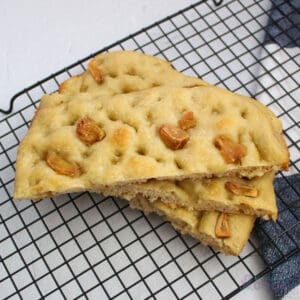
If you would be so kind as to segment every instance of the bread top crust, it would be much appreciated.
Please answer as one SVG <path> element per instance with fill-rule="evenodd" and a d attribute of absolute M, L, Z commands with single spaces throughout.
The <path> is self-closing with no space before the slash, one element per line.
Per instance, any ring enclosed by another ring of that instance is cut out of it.
<path fill-rule="evenodd" d="M 182 179 L 186 178 L 197 179 L 210 176 L 239 175 L 250 177 L 261 175 L 268 170 L 284 169 L 288 164 L 289 156 L 282 134 L 281 122 L 265 107 L 255 100 L 212 86 L 203 86 L 191 88 L 158 87 L 138 92 L 107 97 L 101 97 L 92 93 L 82 93 L 74 96 L 56 94 L 44 96 L 27 135 L 19 147 L 16 171 L 15 198 L 39 198 L 64 192 L 88 190 L 99 190 L 102 186 L 132 182 L 142 182 L 152 178 L 161 179 Z M 186 111 L 192 111 L 197 123 L 195 127 L 188 130 L 190 138 L 187 144 L 181 150 L 170 150 L 161 140 L 158 130 L 162 124 L 176 125 Z M 247 150 L 246 156 L 242 158 L 240 164 L 227 164 L 214 143 L 215 137 L 225 135 L 234 141 L 243 144 Z M 76 126 L 80 119 L 86 117 L 93 119 L 105 132 L 105 138 L 90 146 L 85 145 L 76 135 Z M 67 161 L 77 164 L 81 171 L 80 176 L 72 177 L 57 174 L 45 161 L 48 151 L 53 151 Z"/>
<path fill-rule="evenodd" d="M 156 57 L 133 51 L 118 51 L 114 52 L 110 52 L 98 55 L 91 60 L 87 71 L 77 76 L 72 77 L 61 84 L 59 91 L 61 94 L 70 95 L 89 92 L 90 93 L 109 96 L 118 94 L 122 94 L 160 86 L 164 86 L 185 87 L 209 85 L 201 79 L 187 76 L 175 70 L 170 63 Z M 97 78 L 91 71 L 94 69 L 102 75 L 102 81 L 97 83 Z"/>

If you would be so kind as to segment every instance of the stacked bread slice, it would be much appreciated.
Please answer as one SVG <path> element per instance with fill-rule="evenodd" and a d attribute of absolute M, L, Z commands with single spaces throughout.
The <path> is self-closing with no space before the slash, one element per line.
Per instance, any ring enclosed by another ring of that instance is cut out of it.
<path fill-rule="evenodd" d="M 30 198 L 34 200 L 69 192 L 90 191 L 123 198 L 129 201 L 132 207 L 162 215 L 178 230 L 196 237 L 202 242 L 226 254 L 239 255 L 248 239 L 256 217 L 277 220 L 277 211 L 272 182 L 276 171 L 288 169 L 289 154 L 282 135 L 281 123 L 266 107 L 254 100 L 213 86 L 197 78 L 188 77 L 174 70 L 170 64 L 162 60 L 136 52 L 123 51 L 101 54 L 90 61 L 87 71 L 62 83 L 58 93 L 44 96 L 32 122 L 28 133 L 19 147 L 16 168 L 15 199 Z"/>

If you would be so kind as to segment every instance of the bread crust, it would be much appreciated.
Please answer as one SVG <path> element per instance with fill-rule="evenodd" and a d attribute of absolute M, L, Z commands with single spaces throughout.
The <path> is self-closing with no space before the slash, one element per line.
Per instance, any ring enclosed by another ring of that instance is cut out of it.
<path fill-rule="evenodd" d="M 45 193 L 64 193 L 68 191 L 99 190 L 105 186 L 145 182 L 153 178 L 160 180 L 179 180 L 188 179 L 197 180 L 208 177 L 241 176 L 250 178 L 262 175 L 268 171 L 276 171 L 286 165 L 289 158 L 285 143 L 281 138 L 281 122 L 262 105 L 257 105 L 257 101 L 211 86 L 204 86 L 193 88 L 159 87 L 133 93 L 117 95 L 112 97 L 102 97 L 88 93 L 76 95 L 69 101 L 60 101 L 67 96 L 55 94 L 44 98 L 27 135 L 20 145 L 18 152 L 15 193 L 15 198 L 39 198 Z M 158 130 L 162 124 L 176 124 L 185 111 L 193 111 L 198 126 L 189 130 L 190 140 L 181 150 L 172 150 L 166 147 L 158 134 Z M 247 150 L 246 156 L 242 158 L 240 164 L 227 164 L 214 144 L 214 139 L 221 134 L 229 136 L 232 140 L 243 144 Z M 90 146 L 84 145 L 76 136 L 76 124 L 82 117 L 89 117 L 102 127 L 106 135 L 104 139 Z M 71 178 L 57 174 L 45 164 L 45 156 L 48 151 L 57 151 L 65 160 L 78 164 L 83 172 L 79 177 Z M 118 163 L 114 163 L 115 152 L 120 152 L 122 157 Z M 247 118 L 243 117 L 242 111 L 247 111 Z M 49 97 L 52 101 L 50 106 L 44 104 L 49 102 Z M 151 113 L 151 122 L 146 116 Z M 216 109 L 220 110 L 218 114 L 213 114 Z M 141 155 L 140 148 L 144 148 Z"/>

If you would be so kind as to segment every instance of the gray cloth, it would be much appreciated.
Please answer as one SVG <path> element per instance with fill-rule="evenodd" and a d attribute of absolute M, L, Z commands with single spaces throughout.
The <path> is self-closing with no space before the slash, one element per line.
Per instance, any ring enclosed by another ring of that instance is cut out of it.
<path fill-rule="evenodd" d="M 285 48 L 289 47 L 293 47 L 300 46 L 300 32 L 299 28 L 300 22 L 300 0 L 292 0 L 288 1 L 280 0 L 273 0 L 273 5 L 271 15 L 270 13 L 268 24 L 266 30 L 265 44 L 270 43 L 275 43 Z"/>
<path fill-rule="evenodd" d="M 279 260 L 284 259 L 284 256 L 295 251 L 299 251 L 300 239 L 300 174 L 284 178 L 279 178 L 275 180 L 275 189 L 277 197 L 277 203 L 279 211 L 279 215 L 277 223 L 258 220 L 256 224 L 256 232 L 261 241 L 261 254 L 267 265 L 271 265 L 275 268 L 270 274 L 270 285 L 276 298 L 281 298 L 300 283 L 300 253 L 295 254 L 282 263 L 277 266 L 276 264 Z M 295 48 L 300 46 L 300 0 L 293 0 L 289 1 L 279 0 L 273 0 L 273 6 L 271 11 L 266 29 L 266 34 L 264 44 L 276 44 L 283 48 Z M 284 84 L 288 87 L 288 78 Z M 280 51 L 276 54 L 280 57 Z M 273 95 L 275 100 L 277 95 Z M 277 74 L 273 74 L 275 78 Z"/>
<path fill-rule="evenodd" d="M 275 189 L 277 197 L 277 203 L 279 211 L 279 215 L 277 223 L 269 221 L 258 220 L 256 226 L 256 232 L 261 241 L 261 254 L 267 265 L 274 265 L 275 267 L 277 261 L 293 251 L 299 250 L 300 240 L 300 174 L 295 175 L 284 178 L 279 178 L 275 180 Z M 276 298 L 280 298 L 287 294 L 293 288 L 300 284 L 300 253 L 298 252 L 273 270 L 270 274 L 270 284 Z"/>

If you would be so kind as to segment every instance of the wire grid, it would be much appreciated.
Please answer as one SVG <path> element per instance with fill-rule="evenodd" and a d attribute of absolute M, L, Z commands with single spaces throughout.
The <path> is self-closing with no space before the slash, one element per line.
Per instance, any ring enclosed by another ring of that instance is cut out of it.
<path fill-rule="evenodd" d="M 166 222 L 154 215 L 146 216 L 141 212 L 130 209 L 125 201 L 97 194 L 83 193 L 65 195 L 35 203 L 30 201 L 16 202 L 12 201 L 17 146 L 26 133 L 35 110 L 42 95 L 56 91 L 62 81 L 85 70 L 87 62 L 94 54 L 52 75 L 17 94 L 12 101 L 10 111 L 14 105 L 15 112 L 0 122 L 0 168 L 1 172 L 0 193 L 0 298 L 19 299 L 107 299 L 162 299 L 229 298 L 274 268 L 299 251 L 299 245 L 293 240 L 295 247 L 288 253 L 284 253 L 277 247 L 277 241 L 284 235 L 290 236 L 291 230 L 299 230 L 299 219 L 284 200 L 279 198 L 281 213 L 288 212 L 294 216 L 295 222 L 288 228 L 281 224 L 282 232 L 278 237 L 269 237 L 270 241 L 281 255 L 273 264 L 267 264 L 261 254 L 261 246 L 253 234 L 240 257 L 226 257 L 221 254 L 201 245 L 195 240 L 187 236 L 181 236 Z M 266 38 L 266 27 L 272 7 L 269 1 L 228 1 L 217 8 L 212 1 L 201 1 L 134 34 L 98 52 L 121 49 L 142 51 L 171 61 L 175 68 L 187 74 L 201 77 L 210 82 L 237 92 L 258 98 L 275 112 L 283 122 L 286 137 L 291 154 L 291 173 L 299 172 L 300 107 L 295 98 L 299 92 L 296 78 L 299 74 L 299 49 L 294 49 L 275 47 L 274 35 Z M 276 7 L 281 13 L 276 19 L 278 36 L 285 33 L 280 26 L 281 22 L 292 21 L 283 1 Z M 286 40 L 286 46 L 293 42 L 293 36 Z M 278 94 L 273 97 L 275 88 Z"/>

